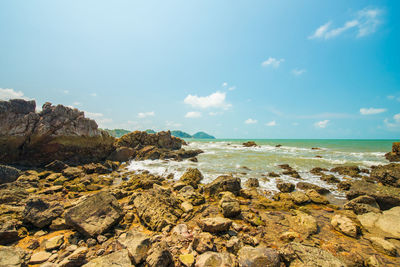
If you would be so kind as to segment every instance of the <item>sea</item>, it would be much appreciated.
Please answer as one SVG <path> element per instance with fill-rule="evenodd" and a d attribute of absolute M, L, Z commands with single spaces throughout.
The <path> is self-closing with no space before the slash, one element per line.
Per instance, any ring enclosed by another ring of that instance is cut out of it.
<path fill-rule="evenodd" d="M 330 169 L 337 166 L 350 165 L 356 165 L 362 168 L 369 169 L 375 165 L 389 164 L 383 155 L 391 150 L 392 144 L 398 140 L 391 140 L 309 139 L 209 139 L 186 139 L 187 145 L 184 149 L 200 149 L 205 152 L 197 156 L 198 162 L 194 162 L 187 160 L 182 161 L 158 160 L 133 161 L 129 162 L 129 170 L 139 172 L 148 171 L 154 174 L 165 176 L 173 174 L 175 179 L 179 179 L 188 167 L 198 168 L 204 176 L 202 183 L 209 183 L 219 176 L 229 174 L 241 178 L 242 185 L 250 178 L 258 178 L 260 189 L 271 195 L 278 191 L 276 183 L 280 181 L 291 182 L 295 184 L 301 181 L 308 182 L 330 189 L 332 197 L 339 199 L 345 199 L 344 193 L 338 190 L 334 184 L 329 184 L 321 180 L 319 176 L 314 175 L 309 172 L 313 167 L 319 167 Z M 286 175 L 282 175 L 282 169 L 277 165 L 288 164 L 300 173 L 301 179 L 297 179 Z M 255 141 L 258 147 L 245 147 L 241 144 L 248 141 Z M 266 176 L 270 172 L 276 172 L 281 176 L 276 178 Z M 333 174 L 341 180 L 350 179 L 328 171 L 327 174 Z"/>

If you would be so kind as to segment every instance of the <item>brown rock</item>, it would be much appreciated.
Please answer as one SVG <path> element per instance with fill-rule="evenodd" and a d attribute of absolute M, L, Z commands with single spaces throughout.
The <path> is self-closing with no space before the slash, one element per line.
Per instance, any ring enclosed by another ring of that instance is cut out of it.
<path fill-rule="evenodd" d="M 198 224 L 202 229 L 202 230 L 207 232 L 214 233 L 224 232 L 228 230 L 232 224 L 231 220 L 220 217 L 216 217 L 212 218 L 207 218 L 201 219 L 197 222 Z"/>
<path fill-rule="evenodd" d="M 185 173 L 181 176 L 179 181 L 183 183 L 185 183 L 192 186 L 193 188 L 197 188 L 197 186 L 203 178 L 203 176 L 200 171 L 196 168 L 188 168 Z"/>
<path fill-rule="evenodd" d="M 29 199 L 26 204 L 23 213 L 24 220 L 30 223 L 39 228 L 42 228 L 51 224 L 53 220 L 60 216 L 64 212 L 64 208 L 58 203 L 50 203 L 43 200 L 39 198 Z"/>
<path fill-rule="evenodd" d="M 206 185 L 204 189 L 206 194 L 213 196 L 219 193 L 219 192 L 228 191 L 233 193 L 236 195 L 240 195 L 241 183 L 239 178 L 235 178 L 231 176 L 223 175 L 224 176 L 220 176 L 212 182 Z"/>
<path fill-rule="evenodd" d="M 259 146 L 253 141 L 249 141 L 242 144 L 244 147 L 254 147 Z"/>

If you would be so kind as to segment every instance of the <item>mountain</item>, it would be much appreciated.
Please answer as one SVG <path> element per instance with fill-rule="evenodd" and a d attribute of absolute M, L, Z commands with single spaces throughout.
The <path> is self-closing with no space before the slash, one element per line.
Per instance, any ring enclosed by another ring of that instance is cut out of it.
<path fill-rule="evenodd" d="M 112 136 L 118 138 L 126 134 L 131 132 L 132 131 L 121 129 L 112 129 L 114 130 L 108 129 L 103 129 L 107 132 Z"/>
<path fill-rule="evenodd" d="M 172 135 L 179 138 L 191 138 L 193 137 L 189 134 L 185 132 L 178 130 L 173 130 L 175 131 L 171 131 L 171 135 Z"/>
<path fill-rule="evenodd" d="M 155 134 L 156 132 L 155 131 L 151 129 L 147 129 L 146 132 L 150 134 Z"/>
<path fill-rule="evenodd" d="M 208 134 L 204 132 L 199 132 L 195 133 L 192 137 L 196 139 L 215 139 L 215 137 Z"/>

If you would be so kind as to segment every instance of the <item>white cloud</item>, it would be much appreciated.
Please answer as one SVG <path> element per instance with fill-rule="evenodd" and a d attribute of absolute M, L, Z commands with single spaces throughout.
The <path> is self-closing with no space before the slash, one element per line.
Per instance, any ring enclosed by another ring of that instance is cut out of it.
<path fill-rule="evenodd" d="M 274 120 L 272 121 L 271 121 L 267 123 L 266 122 L 266 126 L 271 126 L 269 127 L 276 126 L 276 121 Z"/>
<path fill-rule="evenodd" d="M 211 116 L 216 116 L 222 114 L 222 112 L 209 112 L 208 114 Z"/>
<path fill-rule="evenodd" d="M 89 112 L 85 111 L 84 114 L 85 112 L 86 117 L 93 119 L 103 118 L 101 117 L 105 116 L 101 113 L 97 113 Z"/>
<path fill-rule="evenodd" d="M 353 29 L 352 33 L 356 35 L 356 37 L 362 37 L 366 36 L 375 32 L 377 27 L 381 22 L 381 18 L 383 11 L 380 9 L 370 9 L 366 8 L 357 12 L 354 17 L 356 18 L 346 21 L 341 27 L 331 28 L 332 22 L 329 22 L 319 27 L 312 35 L 307 38 L 312 39 L 328 39 L 336 37 L 340 35 L 345 32 L 350 31 Z"/>
<path fill-rule="evenodd" d="M 292 72 L 293 75 L 298 76 L 299 76 L 306 72 L 306 70 L 304 69 L 293 69 Z"/>
<path fill-rule="evenodd" d="M 195 108 L 200 108 L 204 109 L 209 108 L 220 108 L 227 109 L 233 106 L 225 101 L 226 97 L 226 93 L 220 92 L 218 92 L 218 91 L 208 96 L 202 97 L 195 95 L 190 94 L 184 99 L 184 103 L 190 105 Z"/>
<path fill-rule="evenodd" d="M 91 93 L 90 95 L 94 97 L 98 96 L 97 95 L 96 93 Z"/>
<path fill-rule="evenodd" d="M 381 108 L 361 108 L 360 110 L 360 114 L 365 115 L 372 115 L 379 114 L 387 111 L 385 110 L 387 109 Z"/>
<path fill-rule="evenodd" d="M 25 96 L 24 97 L 24 93 L 20 91 L 14 91 L 14 89 L 6 88 L 4 88 L 6 89 L 0 88 L 0 100 L 20 99 L 30 100 L 29 99 L 29 98 Z"/>
<path fill-rule="evenodd" d="M 270 57 L 268 59 L 261 63 L 263 64 L 260 64 L 264 67 L 271 66 L 274 68 L 278 68 L 280 64 L 284 62 L 286 60 L 282 59 L 278 59 Z"/>
<path fill-rule="evenodd" d="M 326 128 L 329 122 L 329 120 L 325 120 L 317 122 L 313 125 L 316 127 L 319 128 Z"/>
<path fill-rule="evenodd" d="M 258 121 L 254 119 L 249 118 L 249 120 L 248 118 L 245 122 L 245 124 L 256 124 Z"/>
<path fill-rule="evenodd" d="M 187 112 L 187 115 L 186 113 L 185 118 L 198 118 L 202 116 L 201 112 L 191 111 L 192 112 Z"/>
<path fill-rule="evenodd" d="M 236 89 L 236 86 L 232 86 L 227 89 L 230 91 L 232 91 Z"/>
<path fill-rule="evenodd" d="M 392 122 L 387 119 L 384 120 L 385 125 L 390 128 L 400 128 L 400 113 L 393 115 L 393 120 Z"/>
<path fill-rule="evenodd" d="M 153 111 L 149 112 L 139 112 L 137 116 L 139 118 L 143 118 L 155 116 L 155 112 Z"/>
<path fill-rule="evenodd" d="M 223 82 L 222 87 L 227 87 L 228 85 L 228 83 L 227 82 Z"/>

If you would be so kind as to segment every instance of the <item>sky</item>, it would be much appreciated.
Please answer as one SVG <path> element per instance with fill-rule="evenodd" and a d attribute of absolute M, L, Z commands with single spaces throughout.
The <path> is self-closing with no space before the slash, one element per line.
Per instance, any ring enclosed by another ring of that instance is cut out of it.
<path fill-rule="evenodd" d="M 121 128 L 131 130 L 182 130 L 192 134 L 198 131 L 204 131 L 219 138 L 316 138 L 399 139 L 400 132 L 400 1 L 337 0 L 271 1 L 184 0 L 158 1 L 100 1 L 42 1 L 0 0 L 0 99 L 5 100 L 12 98 L 35 99 L 39 110 L 45 102 L 70 106 L 86 112 L 85 116 L 95 119 L 101 128 Z"/>

